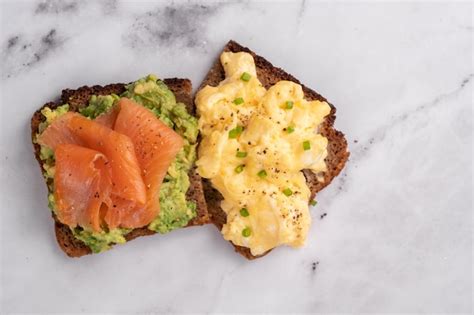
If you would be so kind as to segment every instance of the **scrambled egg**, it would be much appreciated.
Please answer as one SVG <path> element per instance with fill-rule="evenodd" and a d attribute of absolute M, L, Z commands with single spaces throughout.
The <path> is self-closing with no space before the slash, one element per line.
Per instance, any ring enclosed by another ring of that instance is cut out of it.
<path fill-rule="evenodd" d="M 250 248 L 252 255 L 260 255 L 277 246 L 285 244 L 295 247 L 303 246 L 311 223 L 308 204 L 310 195 L 302 170 L 309 169 L 318 174 L 327 170 L 324 160 L 327 155 L 327 139 L 318 133 L 318 126 L 330 112 L 330 106 L 325 102 L 305 100 L 301 85 L 288 81 L 281 81 L 266 90 L 258 79 L 253 58 L 249 53 L 223 52 L 220 59 L 225 71 L 226 78 L 216 87 L 207 86 L 198 92 L 195 100 L 199 115 L 199 128 L 203 139 L 199 147 L 198 172 L 202 177 L 210 179 L 212 184 L 224 197 L 221 206 L 227 215 L 227 221 L 222 230 L 224 238 L 238 245 Z"/>

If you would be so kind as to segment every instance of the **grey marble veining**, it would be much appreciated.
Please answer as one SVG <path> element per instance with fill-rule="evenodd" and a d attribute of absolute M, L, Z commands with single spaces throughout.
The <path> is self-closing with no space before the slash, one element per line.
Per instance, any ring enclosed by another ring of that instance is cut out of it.
<path fill-rule="evenodd" d="M 132 48 L 141 47 L 145 47 L 153 49 L 160 47 L 172 47 L 176 49 L 181 49 L 184 47 L 190 49 L 198 49 L 203 47 L 208 28 L 213 27 L 207 21 L 211 17 L 218 12 L 219 8 L 225 4 L 189 4 L 185 3 L 180 5 L 170 5 L 162 7 L 140 14 L 135 17 L 132 25 L 129 31 L 124 34 L 124 42 Z"/>
<path fill-rule="evenodd" d="M 175 1 L 161 2 L 47 0 L 43 1 L 1 1 L 1 83 L 0 128 L 1 134 L 0 313 L 75 313 L 248 313 L 472 313 L 472 145 L 473 35 L 471 3 L 391 2 L 246 1 L 216 2 Z M 39 106 L 57 97 L 61 89 L 89 85 L 131 81 L 152 72 L 161 77 L 189 77 L 196 88 L 227 40 L 233 39 L 261 54 L 328 98 L 337 108 L 336 127 L 347 135 L 351 156 L 345 170 L 318 197 L 318 205 L 312 209 L 313 224 L 304 249 L 278 248 L 263 259 L 249 262 L 236 255 L 213 226 L 184 229 L 166 235 L 142 238 L 105 253 L 75 260 L 65 257 L 57 247 L 46 199 L 46 189 L 33 156 L 29 133 L 29 118 Z"/>
<path fill-rule="evenodd" d="M 31 68 L 55 51 L 54 50 L 61 46 L 64 42 L 58 36 L 56 29 L 53 28 L 33 40 L 26 39 L 23 35 L 14 35 L 7 40 L 7 46 L 4 52 L 5 65 L 3 69 L 3 78 L 9 78 L 13 75 Z M 14 62 L 10 63 L 8 61 L 13 58 L 17 59 Z"/>

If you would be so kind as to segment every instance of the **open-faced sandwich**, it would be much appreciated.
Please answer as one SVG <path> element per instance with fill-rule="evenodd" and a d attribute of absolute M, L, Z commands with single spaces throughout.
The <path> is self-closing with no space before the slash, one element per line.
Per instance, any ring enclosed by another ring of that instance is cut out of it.
<path fill-rule="evenodd" d="M 100 252 L 139 236 L 168 232 L 177 228 L 213 222 L 238 252 L 249 259 L 260 257 L 282 244 L 300 248 L 305 242 L 311 226 L 310 204 L 314 204 L 316 193 L 329 184 L 341 171 L 349 156 L 344 135 L 333 127 L 336 109 L 321 95 L 301 84 L 292 76 L 236 42 L 230 41 L 207 75 L 195 97 L 198 119 L 194 117 L 195 111 L 191 95 L 191 82 L 186 79 L 158 79 L 152 75 L 129 84 L 115 84 L 64 90 L 59 101 L 46 104 L 32 116 L 31 129 L 35 153 L 48 187 L 48 199 L 54 220 L 57 240 L 65 253 L 73 257 Z"/>
<path fill-rule="evenodd" d="M 72 258 L 106 250 L 115 244 L 123 243 L 136 237 L 156 233 L 166 233 L 177 228 L 208 223 L 208 217 L 200 177 L 196 173 L 194 167 L 198 134 L 197 119 L 193 116 L 194 110 L 191 95 L 191 82 L 186 79 L 171 79 L 159 80 L 153 74 L 129 84 L 113 84 L 105 86 L 82 87 L 76 90 L 64 90 L 59 101 L 46 104 L 33 115 L 31 123 L 32 139 L 36 156 L 47 184 L 49 193 L 48 199 L 55 223 L 56 236 L 61 249 Z"/>
<path fill-rule="evenodd" d="M 309 204 L 314 202 L 315 194 L 330 183 L 333 178 L 339 174 L 349 156 L 344 135 L 333 127 L 336 109 L 322 96 L 301 84 L 295 78 L 236 42 L 230 41 L 204 80 L 195 98 L 199 119 L 199 127 L 202 139 L 199 145 L 197 162 L 198 172 L 204 179 L 204 189 L 209 213 L 213 222 L 221 231 L 225 239 L 232 242 L 238 252 L 250 259 L 264 255 L 279 245 L 302 246 L 307 238 L 311 222 Z"/>

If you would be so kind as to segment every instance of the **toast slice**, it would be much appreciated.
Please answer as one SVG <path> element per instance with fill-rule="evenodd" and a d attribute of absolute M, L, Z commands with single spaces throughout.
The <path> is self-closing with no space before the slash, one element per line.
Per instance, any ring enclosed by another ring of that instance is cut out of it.
<path fill-rule="evenodd" d="M 327 166 L 327 170 L 322 181 L 318 181 L 315 174 L 309 170 L 303 171 L 306 178 L 307 184 L 311 192 L 311 198 L 315 197 L 316 193 L 328 185 L 342 170 L 349 156 L 347 148 L 347 142 L 343 133 L 337 130 L 333 127 L 336 116 L 336 108 L 328 102 L 331 108 L 331 112 L 325 119 L 320 128 L 320 133 L 328 139 L 328 155 L 325 160 Z M 223 51 L 238 52 L 246 52 L 251 54 L 254 59 L 257 71 L 257 76 L 266 89 L 282 80 L 286 80 L 301 84 L 297 79 L 283 70 L 274 66 L 268 61 L 247 48 L 231 40 L 224 47 Z M 204 192 L 208 210 L 211 220 L 220 231 L 226 222 L 226 214 L 220 207 L 222 196 L 218 191 L 213 188 L 209 180 L 203 179 Z M 200 89 L 207 85 L 216 86 L 225 78 L 224 70 L 220 62 L 219 57 L 217 59 L 201 84 Z M 307 87 L 302 85 L 306 100 L 312 100 L 327 101 L 324 97 Z M 236 251 L 248 259 L 254 259 L 263 256 L 269 252 L 259 256 L 253 256 L 248 248 L 234 245 Z"/>
<path fill-rule="evenodd" d="M 125 91 L 125 84 L 120 83 L 103 86 L 96 85 L 91 87 L 86 86 L 76 89 L 67 89 L 63 90 L 59 101 L 48 103 L 35 112 L 31 120 L 31 135 L 33 140 L 38 130 L 39 124 L 45 119 L 41 113 L 41 109 L 47 106 L 53 109 L 63 104 L 68 103 L 70 107 L 70 111 L 77 111 L 81 108 L 87 106 L 89 100 L 92 95 L 104 95 L 115 94 L 119 95 Z M 202 225 L 210 222 L 203 190 L 202 182 L 200 177 L 194 169 L 189 172 L 190 182 L 190 187 L 187 193 L 188 200 L 195 200 L 197 207 L 197 216 L 189 222 L 188 226 Z M 62 250 L 70 257 L 79 257 L 92 253 L 91 249 L 81 241 L 74 237 L 69 227 L 58 221 L 53 215 L 55 222 L 55 232 L 57 240 Z M 175 95 L 177 102 L 181 102 L 185 104 L 188 112 L 194 115 L 195 111 L 193 100 L 191 95 L 192 87 L 190 80 L 185 79 L 171 78 L 163 81 Z M 141 236 L 150 235 L 156 233 L 144 227 L 133 230 L 124 237 L 129 241 Z M 42 171 L 42 166 L 43 162 L 40 158 L 40 146 L 33 142 L 35 155 Z"/>

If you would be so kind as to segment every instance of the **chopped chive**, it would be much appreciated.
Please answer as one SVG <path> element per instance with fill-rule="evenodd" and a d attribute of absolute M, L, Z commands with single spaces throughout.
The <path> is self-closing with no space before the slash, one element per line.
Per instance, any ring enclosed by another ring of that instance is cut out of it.
<path fill-rule="evenodd" d="M 264 170 L 262 170 L 258 172 L 257 175 L 261 178 L 265 178 L 267 176 L 267 172 Z"/>
<path fill-rule="evenodd" d="M 236 157 L 241 158 L 245 158 L 247 156 L 247 152 L 241 151 L 237 151 L 236 156 Z"/>
<path fill-rule="evenodd" d="M 285 188 L 283 191 L 283 193 L 287 196 L 291 196 L 293 193 L 291 189 L 289 188 Z"/>
<path fill-rule="evenodd" d="M 246 82 L 247 82 L 251 79 L 251 75 L 249 73 L 245 72 L 241 75 L 240 79 Z"/>
<path fill-rule="evenodd" d="M 239 125 L 237 126 L 233 129 L 230 130 L 228 134 L 228 135 L 230 139 L 237 138 L 242 132 L 243 131 L 243 127 Z"/>
<path fill-rule="evenodd" d="M 242 208 L 241 210 L 240 208 L 240 212 L 239 210 L 241 216 L 244 217 L 248 217 L 249 215 L 248 209 L 246 208 Z"/>
<path fill-rule="evenodd" d="M 286 128 L 286 132 L 290 134 L 291 133 L 295 131 L 295 130 L 294 126 L 289 126 Z"/>
<path fill-rule="evenodd" d="M 238 165 L 235 169 L 236 174 L 237 173 L 241 173 L 243 170 L 245 165 L 241 164 L 242 165 Z"/>
<path fill-rule="evenodd" d="M 241 97 L 234 99 L 233 103 L 237 105 L 239 105 L 243 103 L 244 103 L 244 99 Z"/>
<path fill-rule="evenodd" d="M 317 201 L 315 200 L 311 200 L 310 203 L 311 206 L 316 206 L 317 205 Z"/>
<path fill-rule="evenodd" d="M 304 141 L 303 144 L 303 148 L 306 152 L 306 150 L 310 150 L 311 148 L 311 146 L 310 141 Z"/>
<path fill-rule="evenodd" d="M 249 237 L 251 234 L 251 229 L 248 227 L 247 227 L 243 229 L 242 232 L 242 236 L 247 237 Z"/>
<path fill-rule="evenodd" d="M 286 101 L 285 106 L 286 109 L 292 109 L 294 104 L 293 101 Z"/>

